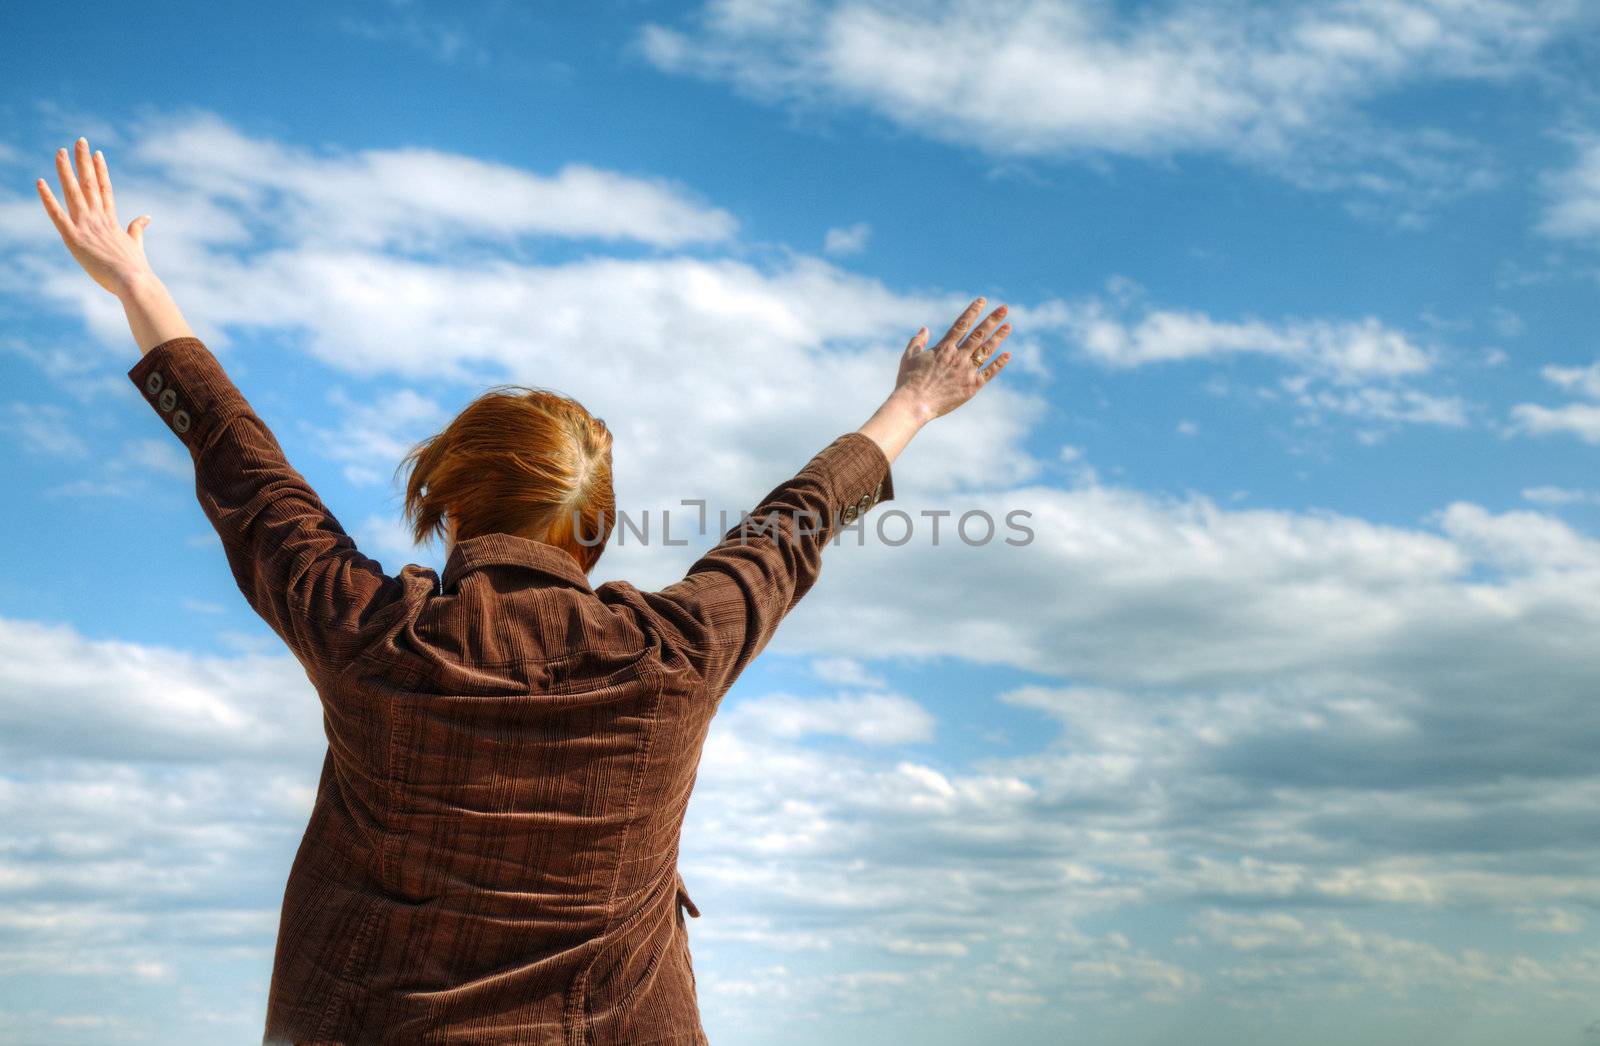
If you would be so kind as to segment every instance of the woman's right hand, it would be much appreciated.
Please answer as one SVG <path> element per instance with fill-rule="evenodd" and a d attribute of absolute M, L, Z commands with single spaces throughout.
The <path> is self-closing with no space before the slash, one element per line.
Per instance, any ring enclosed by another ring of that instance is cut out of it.
<path fill-rule="evenodd" d="M 1007 311 L 1006 305 L 999 306 L 976 327 L 972 327 L 985 303 L 985 298 L 979 297 L 960 315 L 939 342 L 931 348 L 926 347 L 928 330 L 924 327 L 912 338 L 902 356 L 896 386 L 890 399 L 903 401 L 924 422 L 947 414 L 968 401 L 1008 363 L 1011 353 L 993 354 L 1011 331 L 1010 323 L 1000 325 Z"/>

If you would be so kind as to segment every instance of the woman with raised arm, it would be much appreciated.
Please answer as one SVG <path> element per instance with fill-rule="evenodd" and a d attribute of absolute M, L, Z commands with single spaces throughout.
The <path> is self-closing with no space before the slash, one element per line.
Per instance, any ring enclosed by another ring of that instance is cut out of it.
<path fill-rule="evenodd" d="M 144 256 L 145 215 L 121 228 L 104 157 L 81 139 L 55 157 L 65 208 L 42 178 L 36 183 L 47 214 L 86 273 L 121 300 L 142 355 L 127 376 L 192 457 L 198 496 L 244 597 L 298 658 L 320 698 L 328 744 L 314 807 L 286 884 L 268 1000 L 264 1042 L 704 1043 L 684 915 L 699 916 L 676 867 L 681 829 L 708 726 L 724 694 L 818 577 L 825 543 L 893 491 L 889 465 L 923 425 L 963 404 L 1006 365 L 1004 305 L 978 323 L 984 299 L 975 300 L 931 349 L 924 328 L 906 345 L 894 390 L 861 429 L 838 436 L 768 495 L 675 583 L 652 593 L 618 580 L 591 587 L 587 577 L 612 530 L 611 433 L 572 399 L 539 389 L 491 390 L 409 454 L 406 511 L 418 542 L 433 534 L 450 541 L 444 572 L 409 564 L 392 576 L 363 554 L 284 455 L 274 436 L 184 319 Z"/>

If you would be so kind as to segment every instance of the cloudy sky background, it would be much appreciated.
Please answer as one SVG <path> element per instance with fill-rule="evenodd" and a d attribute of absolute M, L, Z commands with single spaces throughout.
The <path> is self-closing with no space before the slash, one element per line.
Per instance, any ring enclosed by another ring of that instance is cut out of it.
<path fill-rule="evenodd" d="M 658 512 L 689 496 L 736 513 L 874 410 L 918 325 L 940 332 L 974 295 L 1011 306 L 1013 364 L 973 405 L 929 428 L 895 465 L 895 503 L 918 522 L 909 543 L 845 545 L 714 721 L 684 832 L 681 869 L 703 917 L 689 923 L 706 1028 L 721 1043 L 1600 1043 L 1600 382 L 1599 10 L 1572 0 L 1363 0 L 1310 4 L 779 2 L 684 5 L 608 0 L 568 13 L 508 4 L 77 5 L 70 17 L 30 4 L 0 10 L 0 446 L 11 553 L 0 587 L 0 1042 L 259 1042 L 282 887 L 309 811 L 325 744 L 315 696 L 298 665 L 244 603 L 196 500 L 189 457 L 124 376 L 138 355 L 119 305 L 75 267 L 31 187 L 78 134 L 107 152 L 124 221 L 149 212 L 148 254 L 189 318 L 360 545 L 390 570 L 443 557 L 404 541 L 393 470 L 403 452 L 495 381 L 560 388 L 609 421 L 623 504 Z M 928 513 L 1030 511 L 1031 544 L 932 542 Z M 691 546 L 610 547 L 592 577 L 667 585 L 697 553 Z"/>

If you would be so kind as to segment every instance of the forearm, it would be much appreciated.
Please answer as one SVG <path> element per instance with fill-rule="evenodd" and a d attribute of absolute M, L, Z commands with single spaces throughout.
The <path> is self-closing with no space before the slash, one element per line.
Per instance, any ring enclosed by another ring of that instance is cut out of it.
<path fill-rule="evenodd" d="M 931 417 L 931 412 L 908 396 L 897 393 L 892 394 L 867 422 L 857 430 L 875 441 L 891 463 Z"/>
<path fill-rule="evenodd" d="M 194 337 L 193 333 L 166 287 L 152 272 L 145 272 L 119 282 L 117 296 L 123 305 L 133 336 L 142 353 L 164 342 L 181 337 Z"/>
<path fill-rule="evenodd" d="M 400 590 L 377 561 L 366 558 L 301 473 L 291 466 L 269 426 L 254 410 L 204 343 L 191 335 L 164 336 L 170 327 L 148 336 L 155 343 L 127 371 L 130 381 L 192 458 L 198 503 L 217 533 L 238 587 L 259 615 L 318 678 L 338 668 L 362 641 L 378 600 L 388 600 Z"/>

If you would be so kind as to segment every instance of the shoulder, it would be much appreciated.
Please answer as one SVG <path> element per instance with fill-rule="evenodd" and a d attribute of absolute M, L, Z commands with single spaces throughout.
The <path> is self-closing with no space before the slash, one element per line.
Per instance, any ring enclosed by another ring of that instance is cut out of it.
<path fill-rule="evenodd" d="M 649 656 L 658 662 L 665 675 L 673 677 L 686 672 L 693 675 L 692 662 L 686 655 L 682 623 L 675 620 L 675 614 L 682 614 L 682 607 L 661 593 L 642 590 L 632 583 L 622 580 L 613 580 L 594 587 L 594 596 L 624 627 L 636 632 L 640 643 L 648 649 Z"/>

